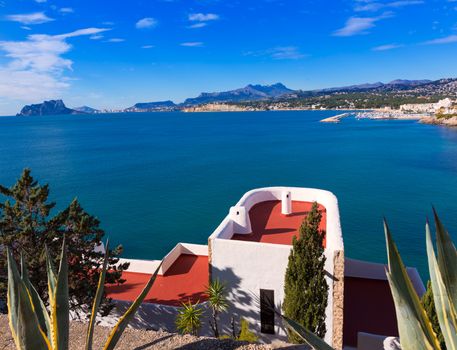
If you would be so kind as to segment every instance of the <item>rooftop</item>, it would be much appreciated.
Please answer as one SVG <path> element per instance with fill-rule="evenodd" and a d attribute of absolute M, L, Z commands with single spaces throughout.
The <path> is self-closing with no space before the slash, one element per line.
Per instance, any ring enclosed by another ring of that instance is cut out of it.
<path fill-rule="evenodd" d="M 281 214 L 281 200 L 271 200 L 255 204 L 249 211 L 249 217 L 251 222 L 252 234 L 241 234 L 235 233 L 231 239 L 245 241 L 291 245 L 294 236 L 298 237 L 300 225 L 313 206 L 313 202 L 296 201 L 292 201 L 292 213 L 288 215 Z M 322 214 L 322 220 L 319 229 L 326 230 L 326 211 L 323 205 L 319 205 L 319 209 Z"/>
<path fill-rule="evenodd" d="M 143 302 L 167 305 L 179 306 L 184 302 L 192 301 L 192 303 L 205 301 L 206 297 L 204 292 L 209 280 L 208 265 L 208 256 L 204 256 L 188 254 L 181 254 L 166 271 L 164 275 L 158 275 L 155 283 Z M 124 271 L 122 275 L 126 282 L 120 285 L 107 285 L 106 290 L 109 297 L 116 300 L 133 301 L 141 292 L 143 288 L 150 278 L 151 274 Z"/>

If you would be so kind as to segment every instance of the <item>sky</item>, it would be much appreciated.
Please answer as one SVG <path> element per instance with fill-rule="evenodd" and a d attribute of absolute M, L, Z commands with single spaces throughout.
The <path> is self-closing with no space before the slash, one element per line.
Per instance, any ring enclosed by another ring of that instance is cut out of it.
<path fill-rule="evenodd" d="M 457 0 L 353 0 L 331 1 L 285 0 L 90 0 L 0 0 L 0 115 L 16 114 L 24 104 L 38 103 L 44 100 L 62 98 L 68 107 L 86 105 L 97 108 L 126 108 L 138 102 L 169 100 L 179 102 L 204 92 L 232 90 L 250 84 L 270 84 L 281 82 L 290 88 L 304 90 L 398 79 L 435 79 L 457 76 Z"/>

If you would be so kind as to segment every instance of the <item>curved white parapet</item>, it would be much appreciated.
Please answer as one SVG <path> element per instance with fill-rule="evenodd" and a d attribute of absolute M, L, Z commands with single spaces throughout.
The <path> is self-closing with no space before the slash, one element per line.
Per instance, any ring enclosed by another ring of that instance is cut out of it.
<path fill-rule="evenodd" d="M 250 222 L 249 213 L 245 206 L 235 206 L 230 208 L 229 215 L 230 220 L 233 222 L 233 231 L 237 231 L 235 232 L 243 234 L 248 234 L 252 232 L 251 224 Z"/>

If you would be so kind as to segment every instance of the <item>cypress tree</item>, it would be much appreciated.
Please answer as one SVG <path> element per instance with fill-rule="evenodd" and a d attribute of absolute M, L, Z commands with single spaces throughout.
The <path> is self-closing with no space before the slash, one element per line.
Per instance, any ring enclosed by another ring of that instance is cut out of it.
<path fill-rule="evenodd" d="M 299 237 L 293 239 L 291 252 L 289 258 L 285 278 L 285 296 L 283 304 L 283 311 L 286 316 L 294 320 L 323 339 L 326 332 L 325 319 L 325 311 L 328 300 L 328 287 L 325 277 L 325 272 L 324 267 L 326 259 L 324 255 L 323 241 L 325 237 L 325 231 L 318 228 L 323 215 L 319 211 L 317 203 L 313 203 L 312 209 L 304 219 L 299 230 Z M 291 332 L 288 336 L 291 343 L 303 343 L 301 339 Z"/>
<path fill-rule="evenodd" d="M 27 262 L 31 281 L 43 299 L 47 302 L 48 294 L 44 248 L 47 246 L 54 261 L 57 264 L 64 234 L 67 238 L 69 271 L 69 288 L 72 310 L 77 312 L 85 305 L 91 305 L 97 288 L 99 273 L 102 266 L 103 254 L 94 250 L 102 241 L 105 232 L 100 228 L 99 220 L 85 211 L 76 199 L 67 208 L 53 216 L 51 215 L 56 204 L 48 200 L 49 194 L 49 186 L 39 184 L 31 175 L 30 170 L 25 169 L 16 184 L 9 188 L 0 185 L 0 198 L 5 200 L 0 203 L 0 247 L 9 246 L 15 257 L 19 260 L 20 253 L 24 254 Z M 121 276 L 123 270 L 128 268 L 128 264 L 116 267 L 122 247 L 118 245 L 111 253 L 106 279 L 106 283 L 123 283 Z M 6 300 L 6 293 L 7 279 L 5 254 L 1 253 L 0 258 L 0 299 Z M 105 294 L 100 311 L 105 315 L 113 306 Z"/>

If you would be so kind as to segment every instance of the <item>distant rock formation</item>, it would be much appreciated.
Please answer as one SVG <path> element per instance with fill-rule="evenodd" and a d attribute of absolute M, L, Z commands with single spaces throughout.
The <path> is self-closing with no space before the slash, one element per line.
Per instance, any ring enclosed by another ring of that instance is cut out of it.
<path fill-rule="evenodd" d="M 88 106 L 82 106 L 78 107 L 74 107 L 73 110 L 75 110 L 75 111 L 87 114 L 94 114 L 101 113 L 101 111 Z"/>
<path fill-rule="evenodd" d="M 178 107 L 173 101 L 167 100 L 169 101 L 148 102 L 142 103 L 138 103 L 131 107 L 125 109 L 124 111 L 127 112 L 147 112 L 168 111 L 173 111 L 178 109 Z"/>
<path fill-rule="evenodd" d="M 62 100 L 49 100 L 39 104 L 25 105 L 17 116 L 37 116 L 56 115 L 77 114 L 82 113 L 75 110 L 66 107 Z"/>
<path fill-rule="evenodd" d="M 277 83 L 272 85 L 248 85 L 243 88 L 222 92 L 202 93 L 197 98 L 187 98 L 183 104 L 185 106 L 190 106 L 209 103 L 226 102 L 235 102 L 250 101 L 263 100 L 280 97 L 281 96 L 290 94 L 296 92 L 288 88 L 281 83 Z"/>

